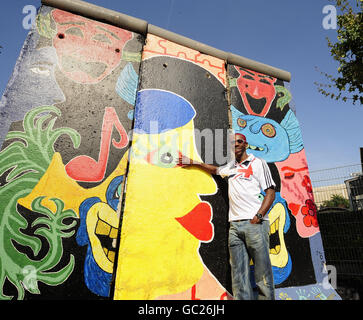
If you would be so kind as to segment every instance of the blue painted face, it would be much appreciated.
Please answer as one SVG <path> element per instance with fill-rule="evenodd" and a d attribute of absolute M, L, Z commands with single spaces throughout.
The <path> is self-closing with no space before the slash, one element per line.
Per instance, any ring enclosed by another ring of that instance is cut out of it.
<path fill-rule="evenodd" d="M 237 133 L 241 133 L 246 136 L 249 146 L 246 153 L 252 153 L 252 154 L 269 162 L 281 161 L 283 159 L 287 158 L 289 154 L 289 140 L 286 131 L 278 123 L 271 119 L 249 115 L 245 115 L 233 107 L 232 108 L 232 123 L 233 130 Z"/>
<path fill-rule="evenodd" d="M 288 158 L 289 154 L 300 151 L 303 147 L 300 129 L 295 116 L 290 110 L 281 124 L 271 119 L 257 116 L 246 115 L 239 111 L 233 106 L 231 106 L 232 116 L 232 127 L 235 133 L 240 133 L 246 136 L 249 146 L 246 153 L 251 153 L 258 157 L 263 159 L 267 162 L 275 162 L 282 161 Z"/>
<path fill-rule="evenodd" d="M 87 217 L 92 215 L 92 207 L 96 205 L 100 205 L 102 209 L 109 213 L 117 215 L 117 207 L 120 200 L 121 192 L 121 185 L 124 178 L 123 176 L 116 176 L 110 183 L 107 189 L 106 194 L 107 203 L 102 202 L 100 198 L 96 197 L 88 198 L 82 202 L 79 209 L 80 219 L 80 225 L 77 232 L 76 239 L 78 246 L 87 246 L 87 252 L 84 265 L 84 280 L 88 288 L 94 293 L 104 297 L 108 297 L 110 293 L 110 286 L 112 278 L 112 274 L 104 270 L 104 265 L 100 265 L 95 257 L 92 245 L 95 246 L 95 243 L 99 243 L 109 260 L 109 252 L 115 250 L 109 247 L 110 244 L 113 239 L 110 237 L 111 231 L 108 235 L 97 233 L 96 228 L 93 233 L 89 233 L 87 222 Z M 97 226 L 100 220 L 111 227 L 113 226 L 112 221 L 105 221 L 100 219 L 97 212 L 98 221 Z M 95 236 L 98 240 L 91 245 L 91 238 L 95 239 Z"/>

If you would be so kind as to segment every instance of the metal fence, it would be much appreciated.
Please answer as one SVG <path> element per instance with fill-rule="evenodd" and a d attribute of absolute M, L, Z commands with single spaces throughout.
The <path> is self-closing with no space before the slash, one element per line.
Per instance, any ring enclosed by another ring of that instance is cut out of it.
<path fill-rule="evenodd" d="M 314 197 L 318 210 L 317 214 L 326 260 L 326 264 L 336 267 L 338 291 L 341 295 L 343 299 L 351 299 L 345 292 L 354 292 L 361 300 L 363 296 L 363 183 L 362 164 L 358 164 L 310 172 L 310 176 L 313 188 Z"/>
<path fill-rule="evenodd" d="M 363 298 L 363 211 L 353 211 L 338 209 L 326 209 L 319 211 L 317 215 L 326 259 L 326 264 L 335 268 L 337 277 L 336 282 L 338 291 L 343 299 L 351 299 L 346 295 L 346 291 L 355 292 L 356 296 Z"/>
<path fill-rule="evenodd" d="M 313 171 L 310 172 L 310 177 L 312 184 L 315 203 L 319 210 L 328 207 L 339 207 L 348 208 L 355 211 L 356 210 L 363 209 L 363 177 L 362 170 L 363 164 L 356 164 L 345 166 L 321 170 Z"/>

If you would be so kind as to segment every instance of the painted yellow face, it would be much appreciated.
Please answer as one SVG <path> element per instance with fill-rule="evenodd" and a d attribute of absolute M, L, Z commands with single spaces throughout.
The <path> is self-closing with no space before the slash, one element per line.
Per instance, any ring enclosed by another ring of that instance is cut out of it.
<path fill-rule="evenodd" d="M 19 204 L 31 210 L 31 204 L 33 200 L 40 196 L 45 197 L 41 203 L 55 213 L 56 208 L 55 204 L 50 199 L 54 197 L 61 199 L 64 203 L 64 210 L 72 209 L 78 216 L 80 204 L 86 199 L 92 197 L 99 197 L 102 202 L 107 202 L 105 195 L 111 180 L 118 176 L 124 175 L 126 170 L 128 153 L 125 153 L 118 166 L 106 180 L 96 187 L 87 189 L 82 187 L 74 180 L 67 175 L 60 153 L 54 153 L 52 160 L 47 170 L 29 195 L 18 200 Z"/>
<path fill-rule="evenodd" d="M 123 220 L 116 278 L 115 299 L 153 299 L 157 296 L 181 292 L 191 287 L 201 278 L 203 271 L 203 263 L 198 252 L 200 241 L 209 241 L 213 238 L 212 209 L 210 205 L 200 200 L 199 194 L 214 194 L 217 190 L 216 185 L 211 176 L 198 169 L 192 168 L 182 168 L 175 165 L 180 152 L 194 160 L 201 160 L 195 147 L 193 120 L 185 126 L 159 134 L 134 134 L 127 185 L 125 210 Z"/>
<path fill-rule="evenodd" d="M 107 203 L 106 194 L 107 189 L 111 182 L 115 177 L 124 175 L 126 170 L 128 154 L 126 153 L 113 173 L 103 182 L 99 186 L 88 189 L 83 188 L 67 175 L 60 153 L 55 153 L 47 171 L 29 195 L 24 198 L 19 199 L 19 204 L 31 210 L 31 203 L 38 197 L 43 196 L 42 204 L 55 213 L 55 204 L 50 200 L 54 197 L 61 199 L 64 203 L 66 209 L 71 209 L 79 216 L 80 205 L 83 201 L 89 198 L 95 197 L 99 198 L 99 202 L 90 207 L 87 213 L 86 220 L 88 237 L 92 248 L 92 253 L 97 264 L 102 270 L 108 273 L 112 273 L 115 256 L 115 243 L 118 235 L 119 217 L 116 211 Z"/>
<path fill-rule="evenodd" d="M 283 268 L 287 265 L 288 261 L 288 253 L 285 242 L 284 237 L 284 228 L 286 221 L 286 212 L 285 208 L 282 203 L 276 203 L 273 207 L 269 213 L 270 229 L 270 239 L 275 236 L 278 240 L 272 249 L 270 247 L 270 255 L 271 265 L 279 268 Z"/>
<path fill-rule="evenodd" d="M 87 230 L 93 254 L 96 262 L 100 268 L 106 272 L 111 273 L 113 272 L 113 266 L 115 255 L 115 251 L 104 245 L 102 239 L 105 238 L 115 242 L 116 245 L 116 238 L 117 240 L 119 218 L 116 212 L 106 203 L 99 202 L 92 206 L 88 212 L 86 220 Z"/>

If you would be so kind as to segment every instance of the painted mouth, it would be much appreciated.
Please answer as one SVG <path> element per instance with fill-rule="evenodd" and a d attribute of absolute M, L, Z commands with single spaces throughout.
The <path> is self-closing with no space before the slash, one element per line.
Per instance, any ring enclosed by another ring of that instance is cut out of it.
<path fill-rule="evenodd" d="M 286 247 L 284 235 L 289 228 L 289 222 L 287 214 L 288 214 L 287 209 L 282 202 L 277 202 L 273 207 L 269 213 L 270 228 L 269 233 L 270 233 L 269 238 L 270 245 L 269 250 L 271 263 L 274 275 L 274 280 L 276 284 L 279 284 L 286 280 L 289 275 L 291 271 L 290 257 L 288 252 L 288 248 Z"/>
<path fill-rule="evenodd" d="M 280 218 L 278 217 L 274 222 L 270 224 L 270 254 L 277 255 L 279 254 L 281 250 L 281 246 L 279 232 L 278 233 L 279 228 Z"/>
<path fill-rule="evenodd" d="M 105 63 L 101 62 L 86 62 L 78 59 L 71 56 L 64 56 L 62 60 L 62 66 L 65 72 L 69 73 L 78 72 L 80 71 L 87 74 L 89 76 L 94 79 L 98 79 L 101 75 L 105 73 L 107 66 Z"/>
<path fill-rule="evenodd" d="M 264 151 L 265 149 L 265 148 L 252 145 L 249 144 L 247 148 L 248 149 L 250 149 L 256 151 Z"/>
<path fill-rule="evenodd" d="M 208 241 L 212 240 L 214 231 L 213 230 L 213 226 L 211 222 L 212 210 L 209 204 L 205 202 L 202 202 L 197 205 L 187 214 L 181 217 L 175 219 L 188 231 L 195 237 L 201 241 Z"/>
<path fill-rule="evenodd" d="M 96 226 L 95 233 L 101 244 L 103 251 L 105 254 L 108 260 L 113 263 L 115 259 L 116 245 L 118 230 L 117 228 L 113 227 L 106 222 L 101 219 L 99 219 Z"/>
<path fill-rule="evenodd" d="M 266 104 L 266 98 L 260 98 L 258 99 L 254 98 L 246 92 L 246 97 L 252 111 L 258 115 L 262 113 Z"/>

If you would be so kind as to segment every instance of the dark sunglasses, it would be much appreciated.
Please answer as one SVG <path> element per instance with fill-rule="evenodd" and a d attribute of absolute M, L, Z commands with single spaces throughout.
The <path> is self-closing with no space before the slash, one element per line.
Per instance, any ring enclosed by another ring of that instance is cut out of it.
<path fill-rule="evenodd" d="M 241 139 L 236 139 L 238 140 L 233 140 L 232 139 L 231 144 L 235 144 L 233 143 L 238 142 L 240 144 L 244 143 L 245 141 Z"/>

